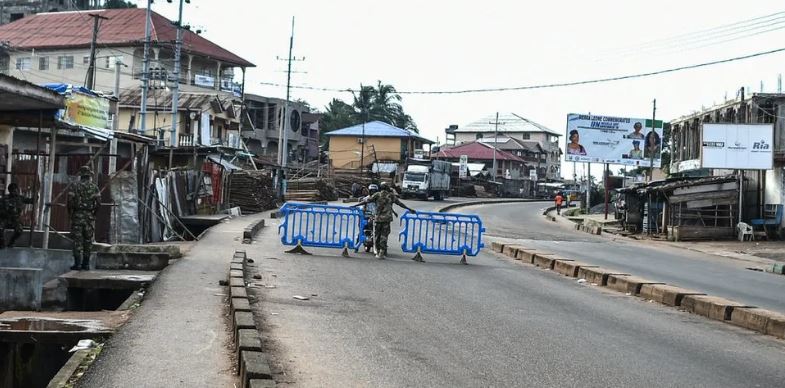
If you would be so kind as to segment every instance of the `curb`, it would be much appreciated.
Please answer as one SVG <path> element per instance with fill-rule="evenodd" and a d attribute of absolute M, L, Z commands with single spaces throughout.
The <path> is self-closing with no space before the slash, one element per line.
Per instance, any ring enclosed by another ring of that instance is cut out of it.
<path fill-rule="evenodd" d="M 250 244 L 253 240 L 256 235 L 265 225 L 265 219 L 261 219 L 252 223 L 245 228 L 243 232 L 242 241 L 243 244 Z"/>
<path fill-rule="evenodd" d="M 91 350 L 78 350 L 72 355 L 49 382 L 46 388 L 62 388 L 68 386 L 68 382 L 88 356 L 91 354 Z"/>
<path fill-rule="evenodd" d="M 785 315 L 769 310 L 746 305 L 726 299 L 707 295 L 704 293 L 634 276 L 598 266 L 560 257 L 553 254 L 526 248 L 516 245 L 493 241 L 490 247 L 492 251 L 519 261 L 545 269 L 554 271 L 567 277 L 576 278 L 590 284 L 660 303 L 667 306 L 676 307 L 683 311 L 751 330 L 763 334 L 785 339 Z"/>
<path fill-rule="evenodd" d="M 549 200 L 529 199 L 503 199 L 501 200 L 486 200 L 471 202 L 461 202 L 449 205 L 438 209 L 437 212 L 448 212 L 454 209 L 462 207 L 478 205 L 494 204 L 515 203 L 542 202 L 546 202 Z"/>
<path fill-rule="evenodd" d="M 233 340 L 238 363 L 236 372 L 240 378 L 240 387 L 244 388 L 255 387 L 275 387 L 276 383 L 273 379 L 269 363 L 269 357 L 263 351 L 259 334 L 259 330 L 255 323 L 245 281 L 245 277 L 249 275 L 248 268 L 253 261 L 247 257 L 246 250 L 235 250 L 229 268 L 229 304 L 232 321 Z"/>

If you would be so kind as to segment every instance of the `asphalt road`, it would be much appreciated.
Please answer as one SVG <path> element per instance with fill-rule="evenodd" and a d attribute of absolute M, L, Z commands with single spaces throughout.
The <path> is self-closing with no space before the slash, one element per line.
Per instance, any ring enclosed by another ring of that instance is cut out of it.
<path fill-rule="evenodd" d="M 575 231 L 554 222 L 549 221 L 541 216 L 544 203 L 525 203 L 521 204 L 502 204 L 461 208 L 461 211 L 478 213 L 485 222 L 488 235 L 515 239 L 524 246 L 538 248 L 574 259 L 618 270 L 646 278 L 700 291 L 710 295 L 723 297 L 743 303 L 785 313 L 785 278 L 779 275 L 748 270 L 749 263 L 737 260 L 646 242 L 630 240 L 622 237 L 608 238 Z"/>
<path fill-rule="evenodd" d="M 264 319 L 262 333 L 278 383 L 285 386 L 374 387 L 445 386 L 564 386 L 587 387 L 626 386 L 761 387 L 782 386 L 785 376 L 785 342 L 634 298 L 590 286 L 489 253 L 470 258 L 468 267 L 458 264 L 458 257 L 426 256 L 427 263 L 414 263 L 397 248 L 391 249 L 392 259 L 379 261 L 364 253 L 345 259 L 335 250 L 313 249 L 314 256 L 287 255 L 277 238 L 277 222 L 273 220 L 248 251 L 262 276 L 250 293 L 260 300 L 254 306 Z M 537 227 L 536 238 L 565 243 L 603 245 L 601 240 L 593 242 L 594 237 L 559 233 L 548 226 Z M 515 225 L 528 222 L 510 211 L 511 223 L 499 224 L 499 228 L 515 229 Z M 486 227 L 497 232 L 495 219 L 485 219 Z M 434 207 L 434 203 L 412 202 L 419 209 Z M 293 295 L 309 296 L 307 301 L 294 300 Z M 496 205 L 522 210 L 525 205 Z"/>

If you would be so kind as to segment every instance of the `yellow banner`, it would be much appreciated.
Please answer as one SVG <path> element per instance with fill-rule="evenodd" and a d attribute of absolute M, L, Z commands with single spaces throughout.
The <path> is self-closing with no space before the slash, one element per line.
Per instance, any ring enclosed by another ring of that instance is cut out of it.
<path fill-rule="evenodd" d="M 101 129 L 110 129 L 109 108 L 109 100 L 105 98 L 91 96 L 77 93 L 73 93 L 66 101 L 66 105 L 64 121 L 72 124 Z"/>

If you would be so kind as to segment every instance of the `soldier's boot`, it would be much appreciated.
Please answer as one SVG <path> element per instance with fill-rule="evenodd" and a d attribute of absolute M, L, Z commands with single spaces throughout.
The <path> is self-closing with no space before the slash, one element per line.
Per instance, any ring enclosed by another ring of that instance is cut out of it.
<path fill-rule="evenodd" d="M 79 258 L 75 256 L 74 259 L 74 265 L 70 267 L 71 270 L 75 270 L 76 271 L 80 270 L 80 262 Z"/>
<path fill-rule="evenodd" d="M 90 263 L 90 256 L 88 255 L 84 255 L 82 261 L 81 266 L 81 270 L 85 270 L 86 271 L 90 270 L 90 266 L 89 261 Z"/>

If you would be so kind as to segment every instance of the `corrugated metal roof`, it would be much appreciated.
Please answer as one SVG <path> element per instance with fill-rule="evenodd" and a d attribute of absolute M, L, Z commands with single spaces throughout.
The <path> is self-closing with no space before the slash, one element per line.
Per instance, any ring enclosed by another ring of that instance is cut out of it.
<path fill-rule="evenodd" d="M 178 104 L 179 110 L 192 110 L 199 111 L 211 106 L 211 102 L 216 100 L 218 94 L 183 92 L 178 93 Z M 149 93 L 147 105 L 149 109 L 163 108 L 170 109 L 172 105 L 172 93 L 168 91 L 158 91 Z M 141 89 L 129 89 L 121 92 L 119 101 L 120 107 L 139 107 L 141 104 Z M 224 110 L 228 108 L 231 101 L 225 100 L 221 100 L 221 105 Z"/>
<path fill-rule="evenodd" d="M 494 147 L 490 145 L 474 141 L 476 142 L 465 143 L 457 146 L 442 150 L 436 154 L 436 158 L 459 158 L 463 155 L 467 155 L 469 160 L 493 160 Z M 524 163 L 525 160 L 506 151 L 496 148 L 496 160 L 509 160 Z"/>
<path fill-rule="evenodd" d="M 511 133 L 530 132 L 543 132 L 557 136 L 562 136 L 563 134 L 514 113 L 499 113 L 499 121 L 498 132 L 503 133 L 507 132 Z M 464 126 L 460 126 L 455 132 L 493 132 L 497 129 L 495 124 L 496 114 L 494 113 Z"/>
<path fill-rule="evenodd" d="M 95 13 L 110 19 L 102 20 L 98 37 L 98 46 L 142 46 L 145 35 L 145 26 L 146 8 L 129 8 L 85 11 L 41 13 L 26 17 L 0 27 L 0 41 L 5 41 L 14 49 L 50 49 L 80 47 L 91 47 L 93 23 L 88 14 Z M 183 53 L 192 53 L 223 61 L 241 67 L 254 67 L 254 64 L 204 38 L 188 30 L 184 30 L 183 39 Z M 176 30 L 172 21 L 152 11 L 152 41 L 169 44 L 176 39 Z"/>
<path fill-rule="evenodd" d="M 374 137 L 393 137 L 404 138 L 413 137 L 427 143 L 434 143 L 434 142 L 412 131 L 396 127 L 381 121 L 374 121 L 353 126 L 328 132 L 324 135 L 329 136 L 359 136 Z"/>

